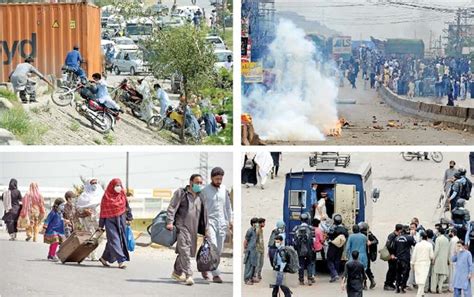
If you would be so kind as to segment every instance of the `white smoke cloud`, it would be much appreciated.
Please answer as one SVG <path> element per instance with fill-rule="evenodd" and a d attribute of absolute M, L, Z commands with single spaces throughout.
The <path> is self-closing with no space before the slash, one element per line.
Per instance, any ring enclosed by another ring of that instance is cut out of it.
<path fill-rule="evenodd" d="M 266 91 L 258 87 L 254 88 L 243 100 L 243 110 L 252 115 L 256 131 L 263 139 L 292 141 L 325 140 L 324 132 L 334 127 L 338 120 L 336 104 L 336 100 L 338 93 L 338 88 L 335 81 L 321 72 L 315 61 L 316 49 L 313 43 L 305 38 L 305 32 L 297 27 L 291 22 L 287 20 L 281 20 L 276 29 L 276 37 L 269 47 L 270 59 L 274 61 L 274 66 L 272 70 L 276 75 L 276 81 L 270 90 Z"/>

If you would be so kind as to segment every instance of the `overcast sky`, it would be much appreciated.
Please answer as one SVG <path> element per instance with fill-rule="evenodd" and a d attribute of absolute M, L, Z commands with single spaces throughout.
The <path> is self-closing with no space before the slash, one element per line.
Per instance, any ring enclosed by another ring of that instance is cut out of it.
<path fill-rule="evenodd" d="M 302 15 L 308 19 L 320 21 L 326 26 L 343 34 L 351 36 L 353 40 L 363 39 L 368 40 L 370 36 L 383 39 L 390 38 L 423 38 L 428 47 L 431 30 L 436 39 L 446 27 L 445 22 L 450 22 L 454 20 L 454 13 L 434 12 L 429 10 L 408 8 L 398 6 L 383 4 L 387 0 L 275 0 L 278 11 L 292 11 Z M 444 7 L 453 8 L 474 6 L 474 0 L 398 0 L 408 3 L 415 3 L 437 7 Z"/>
<path fill-rule="evenodd" d="M 0 153 L 0 185 L 8 184 L 10 178 L 16 178 L 19 182 L 19 186 L 23 187 L 34 181 L 38 182 L 41 187 L 69 187 L 74 184 L 80 184 L 80 175 L 89 178 L 92 174 L 92 168 L 94 168 L 94 175 L 106 184 L 114 177 L 120 177 L 125 184 L 126 160 L 126 153 Z M 130 153 L 130 187 L 140 189 L 165 188 L 177 188 L 187 182 L 191 174 L 199 173 L 200 153 Z M 208 153 L 208 163 L 209 171 L 216 166 L 222 167 L 225 171 L 224 183 L 228 187 L 232 186 L 233 175 L 232 170 L 232 153 Z"/>

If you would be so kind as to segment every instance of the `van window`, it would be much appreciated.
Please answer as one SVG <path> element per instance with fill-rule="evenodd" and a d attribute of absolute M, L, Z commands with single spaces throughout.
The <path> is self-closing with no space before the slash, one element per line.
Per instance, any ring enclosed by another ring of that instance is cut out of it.
<path fill-rule="evenodd" d="M 292 208 L 306 208 L 306 192 L 305 190 L 301 191 L 295 190 L 290 190 L 289 197 L 290 195 L 289 203 L 289 207 Z"/>

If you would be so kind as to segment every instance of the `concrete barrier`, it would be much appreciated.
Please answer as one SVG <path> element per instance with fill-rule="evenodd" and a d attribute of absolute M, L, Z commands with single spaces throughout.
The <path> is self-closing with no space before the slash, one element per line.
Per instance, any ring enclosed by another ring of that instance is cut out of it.
<path fill-rule="evenodd" d="M 379 94 L 386 103 L 397 111 L 432 121 L 440 122 L 449 127 L 474 132 L 474 108 L 459 107 L 453 106 L 446 106 L 433 103 L 428 103 L 405 99 L 399 96 L 383 85 L 379 90 Z"/>

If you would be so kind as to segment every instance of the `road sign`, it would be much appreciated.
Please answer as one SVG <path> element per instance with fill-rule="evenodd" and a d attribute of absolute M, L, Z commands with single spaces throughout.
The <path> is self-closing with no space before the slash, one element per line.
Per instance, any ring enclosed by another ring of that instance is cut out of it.
<path fill-rule="evenodd" d="M 264 74 L 262 64 L 258 62 L 243 62 L 241 68 L 241 72 L 244 77 L 244 82 L 247 83 L 261 83 L 263 82 Z"/>
<path fill-rule="evenodd" d="M 333 37 L 333 54 L 350 54 L 352 53 L 352 49 L 351 38 L 350 36 L 336 36 L 338 37 Z"/>

